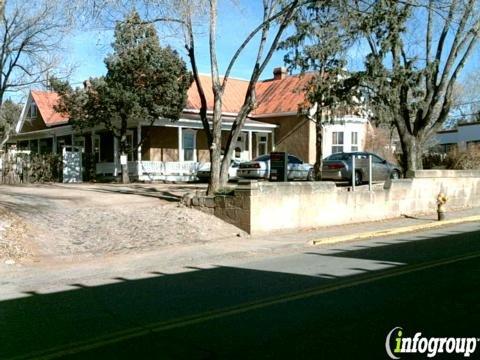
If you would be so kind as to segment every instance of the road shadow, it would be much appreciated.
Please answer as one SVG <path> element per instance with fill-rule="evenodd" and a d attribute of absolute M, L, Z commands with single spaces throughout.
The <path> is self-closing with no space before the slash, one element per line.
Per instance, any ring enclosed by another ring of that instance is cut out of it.
<path fill-rule="evenodd" d="M 149 278 L 133 279 L 117 276 L 96 285 L 85 283 L 68 283 L 61 291 L 42 293 L 32 289 L 0 303 L 0 359 L 53 357 L 69 359 L 181 359 L 318 358 L 322 359 L 385 358 L 385 336 L 393 327 L 402 326 L 408 334 L 418 331 L 434 336 L 475 336 L 480 312 L 478 282 L 480 275 L 479 261 L 468 262 L 392 277 L 388 275 L 394 269 L 437 258 L 450 257 L 480 250 L 479 231 L 467 234 L 440 236 L 436 239 L 382 246 L 368 249 L 348 250 L 326 255 L 316 252 L 306 255 L 318 260 L 319 269 L 327 257 L 341 267 L 343 258 L 373 259 L 390 264 L 386 269 L 374 271 L 364 267 L 354 267 L 355 275 L 344 276 L 316 273 L 312 275 L 292 274 L 285 270 L 260 270 L 247 267 L 215 266 L 211 268 L 189 267 L 183 272 L 168 274 L 157 270 L 145 275 Z M 377 281 L 369 281 L 374 275 Z"/>

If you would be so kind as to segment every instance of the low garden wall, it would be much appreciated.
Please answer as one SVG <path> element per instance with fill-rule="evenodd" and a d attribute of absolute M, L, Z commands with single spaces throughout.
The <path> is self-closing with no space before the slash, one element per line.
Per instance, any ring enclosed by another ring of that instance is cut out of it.
<path fill-rule="evenodd" d="M 200 204 L 204 209 L 218 217 L 252 234 L 259 234 L 271 231 L 305 229 L 327 226 L 379 220 L 436 211 L 436 198 L 441 191 L 448 196 L 447 209 L 480 206 L 480 171 L 422 170 L 409 174 L 410 178 L 388 181 L 383 188 L 372 191 L 361 190 L 353 192 L 338 188 L 331 182 L 297 182 L 275 183 L 253 181 L 240 183 L 231 194 L 214 196 Z"/>

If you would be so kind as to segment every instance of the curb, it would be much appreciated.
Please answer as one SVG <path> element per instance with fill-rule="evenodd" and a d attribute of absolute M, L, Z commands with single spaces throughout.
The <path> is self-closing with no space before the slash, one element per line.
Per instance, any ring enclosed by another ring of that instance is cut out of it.
<path fill-rule="evenodd" d="M 367 239 L 379 237 L 395 235 L 431 229 L 444 226 L 473 222 L 480 222 L 480 215 L 472 216 L 448 220 L 431 222 L 431 223 L 409 226 L 390 229 L 375 231 L 353 234 L 316 239 L 312 240 L 312 245 L 329 244 L 347 241 L 356 240 Z"/>

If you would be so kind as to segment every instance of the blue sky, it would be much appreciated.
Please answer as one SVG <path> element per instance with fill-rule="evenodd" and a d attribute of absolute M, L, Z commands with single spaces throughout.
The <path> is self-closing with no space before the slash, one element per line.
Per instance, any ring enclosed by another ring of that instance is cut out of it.
<path fill-rule="evenodd" d="M 261 8 L 250 3 L 244 4 L 229 2 L 220 2 L 218 23 L 217 54 L 221 74 L 223 73 L 236 50 L 250 32 L 261 22 L 262 12 Z M 67 39 L 64 46 L 67 54 L 69 63 L 75 64 L 76 68 L 71 78 L 71 83 L 80 84 L 85 79 L 102 75 L 106 72 L 103 60 L 111 50 L 110 45 L 113 39 L 113 30 L 90 30 L 75 33 Z M 232 71 L 231 76 L 239 78 L 249 78 L 256 55 L 256 50 L 258 46 L 258 37 L 244 51 Z M 210 73 L 210 64 L 207 32 L 204 31 L 196 37 L 196 52 L 199 69 L 201 73 Z M 163 45 L 167 44 L 177 49 L 186 61 L 186 53 L 183 47 L 183 38 L 180 34 L 175 38 L 159 29 L 160 40 Z M 284 51 L 275 53 L 264 72 L 262 78 L 271 78 L 274 67 L 283 66 Z"/>
<path fill-rule="evenodd" d="M 261 2 L 241 1 L 219 1 L 218 34 L 217 54 L 221 73 L 225 71 L 227 64 L 237 48 L 254 27 L 258 25 L 262 19 Z M 71 77 L 71 82 L 78 85 L 84 80 L 90 77 L 96 77 L 104 74 L 106 70 L 103 61 L 105 57 L 111 50 L 112 30 L 88 30 L 74 33 L 65 40 L 64 49 L 67 56 L 66 63 L 77 65 Z M 258 37 L 244 51 L 233 69 L 231 76 L 239 78 L 249 78 L 256 54 L 256 49 L 258 45 Z M 208 48 L 208 31 L 204 28 L 196 39 L 197 60 L 200 72 L 205 73 L 210 73 L 210 68 Z M 159 34 L 162 45 L 173 45 L 186 60 L 186 56 L 181 35 L 173 36 L 159 29 Z M 365 46 L 359 45 L 349 51 L 350 68 L 357 69 L 362 67 L 363 59 L 359 54 L 366 52 Z M 285 52 L 280 51 L 275 53 L 261 77 L 270 79 L 273 68 L 284 65 L 283 60 Z M 461 79 L 467 78 L 471 72 L 477 70 L 479 60 L 479 51 L 476 51 L 461 75 Z M 412 43 L 413 49 L 415 42 L 419 39 L 413 39 Z"/>

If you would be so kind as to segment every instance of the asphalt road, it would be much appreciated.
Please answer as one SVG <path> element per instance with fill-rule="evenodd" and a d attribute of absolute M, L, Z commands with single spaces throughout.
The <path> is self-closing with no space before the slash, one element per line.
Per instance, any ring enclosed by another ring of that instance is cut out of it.
<path fill-rule="evenodd" d="M 480 337 L 480 224 L 470 224 L 417 234 L 325 248 L 312 248 L 311 252 L 271 258 L 233 266 L 214 266 L 203 269 L 195 268 L 176 274 L 151 274 L 152 278 L 137 280 L 119 279 L 118 283 L 92 287 L 76 284 L 75 290 L 46 294 L 38 294 L 0 302 L 0 359 L 216 359 L 249 358 L 386 359 L 385 340 L 389 331 L 399 325 L 409 337 L 420 331 L 426 337 Z M 470 358 L 480 358 L 480 345 Z M 460 355 L 445 355 L 439 358 L 464 358 Z M 417 358 L 410 354 L 402 354 L 402 359 Z"/>

